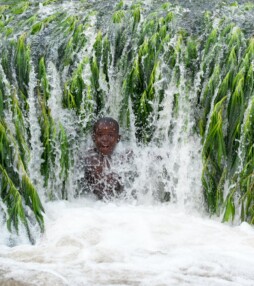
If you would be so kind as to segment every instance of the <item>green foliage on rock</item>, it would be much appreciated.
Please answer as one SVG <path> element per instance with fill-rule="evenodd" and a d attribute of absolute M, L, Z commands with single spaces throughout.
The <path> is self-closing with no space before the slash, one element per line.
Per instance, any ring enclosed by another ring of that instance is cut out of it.
<path fill-rule="evenodd" d="M 254 166 L 253 135 L 254 90 L 253 85 L 254 39 L 229 14 L 254 12 L 254 5 L 248 4 L 231 6 L 224 3 L 218 6 L 219 13 L 206 11 L 199 23 L 203 28 L 202 33 L 193 34 L 185 23 L 186 11 L 181 6 L 168 3 L 156 4 L 153 9 L 144 1 L 134 1 L 128 5 L 123 0 L 113 3 L 107 16 L 99 5 L 95 10 L 89 1 L 73 1 L 62 6 L 62 1 L 50 0 L 40 4 L 29 1 L 17 1 L 11 5 L 0 5 L 0 109 L 1 123 L 0 151 L 1 200 L 7 205 L 6 222 L 10 230 L 18 230 L 19 222 L 23 223 L 30 238 L 31 209 L 38 224 L 43 229 L 43 208 L 38 196 L 45 196 L 47 200 L 69 198 L 68 185 L 73 166 L 73 141 L 82 142 L 94 119 L 113 110 L 110 104 L 116 104 L 118 119 L 127 132 L 134 125 L 138 144 L 146 144 L 162 138 L 155 138 L 155 126 L 161 115 L 164 101 L 170 97 L 171 104 L 166 111 L 173 115 L 168 123 L 167 140 L 172 140 L 174 127 L 182 120 L 181 132 L 198 133 L 202 140 L 202 183 L 205 202 L 209 213 L 221 216 L 222 221 L 239 220 L 254 223 L 253 170 Z M 38 135 L 39 174 L 43 179 L 43 188 L 29 173 L 33 148 L 32 132 Z M 195 128 L 188 129 L 190 119 L 187 106 L 191 106 L 195 119 Z M 115 98 L 116 103 L 109 103 L 110 94 L 119 93 Z M 65 116 L 72 119 L 72 130 Z M 186 111 L 184 118 L 180 118 L 180 110 Z M 36 120 L 38 124 L 35 132 L 32 127 Z M 37 117 L 31 119 L 33 111 Z M 59 108 L 63 114 L 58 114 Z"/>

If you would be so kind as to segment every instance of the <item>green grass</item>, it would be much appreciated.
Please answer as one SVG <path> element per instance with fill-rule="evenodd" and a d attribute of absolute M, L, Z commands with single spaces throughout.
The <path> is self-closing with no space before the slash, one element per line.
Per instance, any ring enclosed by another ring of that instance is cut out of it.
<path fill-rule="evenodd" d="M 42 150 L 40 171 L 44 181 L 45 194 L 47 201 L 57 198 L 68 199 L 70 195 L 67 188 L 69 178 L 76 175 L 71 173 L 73 161 L 73 149 L 71 135 L 59 116 L 55 118 L 50 106 L 52 90 L 49 67 L 52 63 L 58 71 L 60 91 L 59 96 L 64 112 L 71 114 L 75 120 L 76 141 L 83 140 L 90 130 L 93 119 L 113 110 L 111 106 L 106 110 L 110 93 L 116 93 L 120 103 L 118 118 L 122 128 L 128 132 L 131 125 L 135 125 L 136 137 L 139 144 L 148 144 L 154 140 L 154 123 L 160 119 L 161 104 L 167 95 L 172 103 L 167 112 L 173 115 L 168 127 L 168 139 L 172 139 L 175 125 L 179 123 L 181 112 L 186 112 L 180 132 L 188 137 L 193 133 L 201 137 L 203 170 L 201 179 L 203 192 L 208 212 L 220 216 L 223 221 L 235 221 L 240 220 L 254 223 L 254 213 L 253 172 L 254 164 L 253 105 L 253 86 L 254 38 L 245 32 L 244 26 L 238 26 L 237 22 L 230 16 L 230 11 L 238 15 L 246 15 L 254 11 L 254 7 L 252 3 L 241 5 L 236 3 L 232 6 L 220 3 L 216 8 L 219 13 L 208 11 L 204 12 L 199 24 L 203 33 L 197 33 L 184 25 L 186 13 L 180 6 L 169 2 L 156 5 L 152 9 L 142 1 L 134 1 L 128 5 L 123 1 L 116 1 L 107 15 L 99 7 L 97 11 L 89 1 L 73 1 L 74 10 L 70 9 L 62 10 L 57 0 L 46 0 L 41 3 L 48 12 L 44 14 L 40 13 L 39 4 L 26 1 L 16 1 L 11 5 L 0 5 L 0 35 L 1 39 L 0 60 L 0 114 L 1 118 L 0 133 L 0 159 L 2 184 L 1 199 L 7 206 L 6 221 L 10 230 L 15 231 L 22 222 L 32 240 L 27 209 L 31 209 L 39 225 L 43 230 L 43 208 L 34 184 L 30 179 L 28 171 L 31 152 L 31 136 L 29 96 L 34 95 Z M 190 120 L 195 120 L 193 130 L 189 131 Z M 31 82 L 31 71 L 35 71 L 35 82 Z M 17 165 L 21 175 L 17 177 Z M 55 191 L 55 181 L 59 184 Z M 192 106 L 190 110 L 185 106 Z"/>

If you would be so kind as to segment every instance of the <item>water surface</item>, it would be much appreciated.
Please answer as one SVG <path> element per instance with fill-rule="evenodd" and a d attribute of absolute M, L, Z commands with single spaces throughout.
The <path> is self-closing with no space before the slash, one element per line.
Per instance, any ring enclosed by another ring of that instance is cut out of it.
<path fill-rule="evenodd" d="M 254 229 L 246 223 L 233 227 L 210 219 L 194 212 L 190 213 L 174 205 L 162 204 L 154 205 L 148 204 L 138 205 L 119 202 L 104 203 L 87 199 L 80 199 L 72 202 L 55 202 L 46 204 L 46 232 L 34 245 L 24 244 L 10 248 L 4 245 L 0 245 L 0 270 L 1 276 L 0 285 L 99 285 L 151 285 L 155 286 L 180 285 L 208 285 L 225 286 L 254 285 Z"/>

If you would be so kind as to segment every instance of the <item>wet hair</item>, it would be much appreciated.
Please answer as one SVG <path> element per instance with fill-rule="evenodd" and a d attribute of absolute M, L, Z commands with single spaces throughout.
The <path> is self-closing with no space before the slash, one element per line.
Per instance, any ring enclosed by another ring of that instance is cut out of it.
<path fill-rule="evenodd" d="M 110 117 L 103 117 L 99 119 L 94 123 L 93 128 L 93 134 L 97 133 L 96 132 L 96 129 L 99 124 L 101 123 L 114 124 L 114 125 L 116 129 L 117 133 L 119 133 L 119 126 L 118 122 L 114 119 Z"/>

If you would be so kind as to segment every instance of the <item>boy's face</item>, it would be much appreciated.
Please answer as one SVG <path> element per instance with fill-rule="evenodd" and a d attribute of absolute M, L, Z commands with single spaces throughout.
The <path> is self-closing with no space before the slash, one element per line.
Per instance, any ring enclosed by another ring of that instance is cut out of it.
<path fill-rule="evenodd" d="M 96 127 L 95 132 L 93 135 L 93 139 L 96 146 L 99 152 L 100 153 L 105 156 L 111 155 L 116 146 L 120 139 L 120 136 L 117 128 L 113 122 L 100 122 Z"/>

